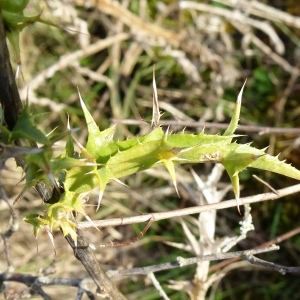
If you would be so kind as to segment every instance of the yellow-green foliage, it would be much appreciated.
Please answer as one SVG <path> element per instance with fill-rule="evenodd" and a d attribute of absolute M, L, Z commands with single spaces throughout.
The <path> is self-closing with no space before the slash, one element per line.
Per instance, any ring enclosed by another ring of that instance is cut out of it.
<path fill-rule="evenodd" d="M 80 98 L 88 129 L 88 137 L 86 147 L 80 146 L 80 153 L 75 153 L 73 143 L 72 132 L 57 134 L 50 139 L 37 129 L 33 130 L 33 125 L 26 106 L 15 128 L 10 132 L 6 131 L 7 141 L 11 142 L 15 139 L 24 138 L 44 144 L 39 151 L 24 157 L 27 164 L 26 189 L 41 181 L 56 183 L 53 180 L 59 178 L 64 191 L 58 203 L 48 204 L 44 215 L 31 215 L 24 219 L 33 225 L 35 236 L 41 228 L 45 228 L 51 232 L 54 228 L 61 228 L 64 234 L 70 234 L 76 242 L 75 224 L 69 220 L 69 215 L 75 210 L 90 220 L 84 211 L 80 198 L 86 193 L 96 188 L 100 189 L 98 208 L 106 186 L 110 181 L 119 179 L 137 172 L 163 165 L 168 171 L 176 189 L 176 175 L 174 165 L 178 164 L 211 162 L 220 163 L 224 166 L 231 180 L 238 205 L 239 195 L 239 173 L 248 167 L 257 168 L 274 172 L 300 180 L 300 171 L 272 156 L 247 144 L 241 145 L 231 139 L 239 137 L 234 135 L 235 130 L 238 124 L 241 102 L 242 90 L 238 97 L 233 114 L 231 123 L 223 135 L 208 135 L 203 132 L 197 135 L 184 133 L 168 134 L 158 125 L 149 134 L 121 141 L 113 141 L 114 126 L 101 132 L 80 97 Z M 53 157 L 51 144 L 67 135 L 66 150 L 58 157 Z"/>

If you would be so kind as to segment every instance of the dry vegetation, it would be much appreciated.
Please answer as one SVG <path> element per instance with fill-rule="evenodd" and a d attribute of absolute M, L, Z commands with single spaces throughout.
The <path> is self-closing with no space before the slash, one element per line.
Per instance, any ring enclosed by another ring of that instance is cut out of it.
<path fill-rule="evenodd" d="M 216 1 L 72 0 L 68 1 L 48 0 L 44 1 L 30 1 L 29 13 L 42 10 L 42 16 L 56 23 L 58 28 L 35 24 L 24 30 L 21 37 L 22 61 L 22 74 L 18 80 L 22 100 L 28 98 L 38 126 L 48 133 L 57 126 L 62 130 L 66 128 L 69 115 L 72 128 L 82 127 L 76 138 L 83 144 L 87 135 L 77 93 L 77 85 L 100 130 L 117 123 L 116 139 L 149 133 L 152 108 L 152 74 L 154 64 L 160 109 L 164 112 L 161 122 L 174 131 L 201 132 L 205 124 L 206 132 L 216 134 L 230 118 L 236 96 L 245 79 L 248 78 L 244 96 L 239 133 L 249 135 L 256 141 L 256 147 L 268 146 L 271 154 L 282 152 L 282 158 L 288 158 L 299 170 L 299 88 L 300 6 L 297 1 L 272 1 L 222 0 Z M 214 253 L 213 259 L 227 258 L 221 253 L 267 247 L 274 243 L 280 243 L 281 250 L 263 255 L 265 260 L 288 266 L 300 266 L 299 245 L 299 205 L 295 196 L 275 201 L 250 205 L 253 211 L 246 209 L 244 218 L 238 215 L 236 209 L 198 211 L 155 222 L 142 239 L 127 247 L 100 247 L 111 241 L 131 241 L 144 229 L 145 223 L 131 225 L 102 227 L 102 234 L 92 228 L 84 229 L 85 238 L 94 247 L 97 258 L 127 299 L 246 299 L 298 299 L 299 278 L 294 275 L 282 276 L 273 264 L 267 269 L 249 263 L 252 253 L 235 253 L 235 257 L 214 264 L 208 261 L 187 261 L 188 266 L 172 268 L 168 264 L 163 272 L 153 272 L 160 263 L 176 261 L 178 257 L 200 257 Z M 165 170 L 159 169 L 148 171 L 126 178 L 126 187 L 114 182 L 106 189 L 99 212 L 95 212 L 97 193 L 90 195 L 86 204 L 87 212 L 93 220 L 120 219 L 134 216 L 141 217 L 134 223 L 140 223 L 146 213 L 157 213 L 214 203 L 233 198 L 229 181 L 221 166 L 203 165 L 177 168 L 180 198 L 178 198 Z M 17 216 L 14 225 L 16 230 L 10 238 L 1 240 L 0 273 L 7 272 L 75 279 L 88 278 L 88 275 L 59 231 L 54 234 L 56 256 L 46 233 L 40 233 L 37 240 L 38 252 L 31 226 L 21 220 L 26 214 L 43 212 L 43 202 L 32 188 L 13 206 Z M 23 171 L 16 167 L 14 160 L 9 160 L 1 174 L 1 181 L 11 204 L 21 191 Z M 51 299 L 91 299 L 87 295 L 77 296 L 78 288 L 56 285 L 43 288 Z M 253 196 L 271 190 L 253 179 L 250 172 L 245 171 L 242 176 L 242 196 Z M 28 295 L 35 299 L 50 299 L 45 296 L 31 295 L 31 290 L 18 283 L 6 282 L 6 298 L 19 299 Z M 278 176 L 256 172 L 277 190 L 296 183 Z M 5 201 L 0 201 L 1 221 L 0 230 L 3 236 L 12 220 L 10 211 Z M 287 273 L 297 273 L 299 269 L 284 268 Z M 289 190 L 289 195 L 300 190 L 298 185 Z M 88 279 L 86 288 L 94 292 L 94 287 Z M 65 146 L 62 142 L 56 145 L 58 153 Z M 226 207 L 233 207 L 235 203 L 228 201 Z M 240 227 L 249 229 L 249 233 L 240 231 Z M 84 224 L 78 215 L 79 225 L 84 228 Z M 147 265 L 150 270 L 139 269 Z M 246 136 L 241 138 L 244 142 L 248 141 Z"/>

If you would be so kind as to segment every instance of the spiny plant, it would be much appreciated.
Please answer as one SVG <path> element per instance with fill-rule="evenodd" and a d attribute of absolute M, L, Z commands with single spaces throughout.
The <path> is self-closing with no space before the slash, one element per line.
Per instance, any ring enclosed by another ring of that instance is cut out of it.
<path fill-rule="evenodd" d="M 5 144 L 11 144 L 17 139 L 26 139 L 41 144 L 38 150 L 28 154 L 24 158 L 26 167 L 25 184 L 24 191 L 40 182 L 54 186 L 60 193 L 59 201 L 55 203 L 47 203 L 44 214 L 30 214 L 24 220 L 33 225 L 35 237 L 41 229 L 46 229 L 51 239 L 53 229 L 60 228 L 64 235 L 70 234 L 76 244 L 76 225 L 72 220 L 72 213 L 77 212 L 83 215 L 88 221 L 93 222 L 85 212 L 82 199 L 86 194 L 96 188 L 100 189 L 97 209 L 99 209 L 102 197 L 107 184 L 112 180 L 119 181 L 122 177 L 162 165 L 166 168 L 177 192 L 175 165 L 190 163 L 194 164 L 207 162 L 220 163 L 225 167 L 230 178 L 239 210 L 239 173 L 248 167 L 271 171 L 300 180 L 300 171 L 275 157 L 265 153 L 265 149 L 257 149 L 249 144 L 240 144 L 232 140 L 239 137 L 235 133 L 239 119 L 244 84 L 237 98 L 231 121 L 226 131 L 221 135 L 210 135 L 203 132 L 198 134 L 170 133 L 168 128 L 165 132 L 159 123 L 161 115 L 159 109 L 155 80 L 153 79 L 154 92 L 153 97 L 153 105 L 152 128 L 150 133 L 145 135 L 128 139 L 124 141 L 114 141 L 114 126 L 101 131 L 92 117 L 79 94 L 80 101 L 87 125 L 88 133 L 87 141 L 85 146 L 81 145 L 73 136 L 76 129 L 47 136 L 34 125 L 27 104 L 25 107 L 15 127 L 10 131 L 2 127 Z M 63 138 L 67 138 L 65 150 L 55 158 L 52 147 L 55 142 Z M 75 151 L 75 144 L 80 151 Z"/>
<path fill-rule="evenodd" d="M 123 177 L 145 170 L 163 165 L 169 173 L 177 193 L 175 166 L 177 164 L 214 162 L 222 164 L 230 177 L 239 210 L 239 173 L 248 167 L 271 171 L 300 180 L 300 171 L 272 156 L 265 153 L 265 149 L 260 150 L 253 147 L 249 144 L 240 144 L 232 140 L 239 137 L 234 134 L 238 125 L 243 87 L 238 96 L 231 122 L 223 135 L 206 135 L 203 130 L 200 134 L 187 134 L 183 132 L 175 134 L 163 130 L 159 123 L 160 115 L 155 80 L 153 80 L 154 95 L 153 102 L 152 131 L 146 135 L 128 139 L 124 141 L 113 141 L 115 127 L 100 131 L 79 94 L 81 104 L 88 130 L 88 138 L 85 146 L 80 145 L 73 136 L 77 129 L 53 134 L 47 136 L 33 124 L 33 117 L 30 113 L 28 105 L 24 107 L 15 126 L 11 131 L 1 125 L 2 142 L 7 145 L 2 145 L 2 150 L 11 150 L 11 143 L 24 139 L 40 145 L 37 149 L 21 149 L 13 148 L 13 152 L 24 157 L 25 177 L 26 183 L 22 192 L 42 182 L 47 186 L 53 186 L 60 195 L 59 200 L 53 204 L 45 194 L 46 210 L 44 214 L 30 214 L 24 220 L 33 225 L 35 237 L 41 229 L 46 229 L 51 239 L 53 229 L 61 228 L 64 235 L 70 234 L 76 243 L 76 224 L 70 219 L 74 211 L 80 213 L 92 223 L 92 219 L 86 214 L 81 200 L 87 193 L 96 188 L 100 189 L 97 209 L 99 209 L 101 201 L 106 185 L 113 180 L 119 181 Z M 19 35 L 23 28 L 35 22 L 41 22 L 56 26 L 51 22 L 42 19 L 39 14 L 32 16 L 25 16 L 24 11 L 30 0 L 20 0 L 14 1 L 0 0 L 0 7 L 9 39 L 18 63 L 20 63 Z M 67 139 L 65 150 L 57 157 L 53 154 L 53 144 L 63 138 Z M 75 143 L 79 147 L 79 152 L 75 151 Z M 2 166 L 6 157 L 2 156 L 1 161 Z"/>

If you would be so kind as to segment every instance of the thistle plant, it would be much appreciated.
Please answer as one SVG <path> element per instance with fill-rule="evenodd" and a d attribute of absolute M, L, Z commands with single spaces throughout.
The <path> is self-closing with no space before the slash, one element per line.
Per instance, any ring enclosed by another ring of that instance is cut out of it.
<path fill-rule="evenodd" d="M 10 131 L 2 125 L 2 141 L 8 145 L 23 139 L 42 146 L 24 156 L 26 172 L 25 178 L 26 182 L 23 191 L 42 182 L 46 185 L 53 186 L 60 195 L 58 202 L 54 203 L 48 203 L 44 215 L 37 214 L 26 216 L 25 221 L 33 224 L 35 236 L 43 228 L 47 230 L 50 237 L 53 229 L 60 228 L 65 236 L 69 234 L 76 243 L 76 224 L 70 219 L 74 211 L 83 215 L 88 221 L 93 222 L 85 212 L 81 199 L 92 190 L 99 188 L 99 195 L 97 209 L 100 208 L 101 200 L 107 184 L 113 180 L 119 181 L 124 177 L 145 170 L 163 165 L 168 171 L 175 190 L 178 194 L 176 179 L 175 164 L 193 164 L 209 162 L 219 163 L 224 166 L 230 178 L 237 203 L 238 211 L 240 203 L 239 173 L 248 167 L 271 171 L 300 180 L 300 171 L 273 156 L 267 154 L 264 149 L 257 149 L 249 144 L 240 144 L 235 141 L 238 137 L 235 133 L 239 119 L 244 84 L 237 98 L 231 121 L 226 131 L 221 135 L 210 135 L 203 132 L 198 134 L 170 133 L 168 129 L 164 130 L 160 125 L 160 113 L 155 81 L 153 78 L 153 111 L 151 132 L 143 136 L 136 137 L 121 141 L 114 141 L 114 126 L 101 131 L 92 117 L 79 93 L 80 101 L 87 125 L 88 133 L 86 145 L 79 144 L 73 136 L 77 129 L 69 129 L 65 132 L 52 134 L 49 138 L 33 124 L 28 105 L 22 111 L 14 128 Z M 28 4 L 29 0 L 17 1 L 11 1 L 1 0 L 0 5 L 4 22 L 7 29 L 7 35 L 19 64 L 20 62 L 19 35 L 24 28 L 34 22 L 41 22 L 56 26 L 52 22 L 43 20 L 39 14 L 29 17 L 24 15 L 24 10 Z M 67 139 L 65 150 L 56 158 L 53 152 L 53 144 L 66 137 Z M 75 143 L 80 150 L 75 152 Z"/>
<path fill-rule="evenodd" d="M 300 180 L 300 171 L 276 157 L 267 154 L 264 149 L 260 150 L 248 144 L 240 144 L 235 141 L 239 136 L 234 134 L 238 124 L 240 112 L 242 95 L 245 84 L 238 95 L 231 121 L 226 131 L 221 135 L 210 135 L 203 132 L 198 134 L 170 133 L 168 129 L 164 130 L 159 124 L 160 114 L 156 90 L 155 80 L 154 87 L 152 129 L 149 134 L 120 141 L 114 141 L 114 126 L 101 131 L 92 117 L 79 93 L 80 101 L 87 125 L 88 135 L 86 145 L 80 145 L 73 136 L 75 130 L 68 129 L 66 132 L 53 134 L 50 138 L 34 127 L 31 116 L 26 106 L 13 130 L 9 132 L 6 128 L 5 134 L 7 143 L 11 143 L 16 139 L 26 139 L 43 144 L 33 153 L 25 156 L 26 171 L 26 182 L 24 190 L 33 186 L 42 181 L 49 184 L 53 184 L 61 194 L 58 203 L 47 204 L 45 213 L 40 215 L 36 214 L 26 216 L 25 221 L 33 225 L 35 236 L 43 228 L 51 235 L 52 230 L 60 227 L 64 235 L 70 234 L 72 238 L 76 243 L 76 224 L 71 220 L 74 212 L 82 214 L 88 221 L 93 222 L 85 212 L 81 199 L 93 189 L 99 188 L 98 210 L 100 208 L 101 200 L 107 184 L 112 181 L 121 181 L 123 177 L 148 169 L 163 166 L 167 169 L 174 186 L 174 192 L 177 191 L 176 174 L 175 168 L 176 164 L 193 164 L 210 162 L 223 164 L 230 178 L 237 203 L 238 211 L 240 206 L 239 173 L 248 167 L 266 170 Z M 67 138 L 65 150 L 56 158 L 53 153 L 52 144 L 65 137 Z M 80 151 L 75 151 L 76 147 Z"/>

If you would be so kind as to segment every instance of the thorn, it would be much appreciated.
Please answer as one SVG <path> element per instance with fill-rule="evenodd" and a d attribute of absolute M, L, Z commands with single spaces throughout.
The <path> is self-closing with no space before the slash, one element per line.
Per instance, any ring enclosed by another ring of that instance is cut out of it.
<path fill-rule="evenodd" d="M 253 161 L 254 160 L 260 159 L 259 158 L 267 155 L 268 154 L 264 153 L 259 155 L 254 155 L 253 157 Z"/>
<path fill-rule="evenodd" d="M 56 257 L 56 250 L 55 248 L 53 235 L 49 227 L 50 226 L 45 226 L 45 229 L 51 242 L 55 255 Z"/>
<path fill-rule="evenodd" d="M 101 231 L 95 224 L 92 220 L 88 215 L 85 215 L 85 218 L 94 226 L 92 227 L 96 228 L 100 233 Z"/>
<path fill-rule="evenodd" d="M 173 182 L 176 192 L 176 193 L 179 199 L 180 197 L 180 195 L 178 190 L 176 181 L 174 182 Z"/>
<path fill-rule="evenodd" d="M 27 107 L 28 107 L 29 103 L 29 84 L 27 87 L 26 100 L 25 102 Z"/>
<path fill-rule="evenodd" d="M 78 85 L 77 88 L 77 89 L 80 101 L 81 105 L 81 106 L 85 107 L 85 104 L 81 96 Z"/>
<path fill-rule="evenodd" d="M 36 236 L 35 239 L 36 243 L 37 255 L 39 251 L 38 246 L 38 241 Z M 55 250 L 54 249 L 54 251 L 55 251 Z"/>
<path fill-rule="evenodd" d="M 99 193 L 97 206 L 96 210 L 97 212 L 100 206 L 101 201 L 104 193 L 105 192 L 101 191 Z"/>
<path fill-rule="evenodd" d="M 93 167 L 102 166 L 105 164 L 101 164 L 89 162 L 87 161 L 85 164 L 85 166 L 89 167 Z M 82 160 L 83 159 L 79 159 L 79 161 L 84 161 L 82 162 L 86 161 L 86 159 Z M 95 171 L 90 171 L 92 172 L 85 173 L 87 174 L 91 174 Z"/>
<path fill-rule="evenodd" d="M 21 65 L 22 64 L 18 63 L 15 76 L 15 78 L 16 82 L 19 78 L 19 74 L 21 70 Z"/>
<path fill-rule="evenodd" d="M 124 186 L 129 188 L 130 187 L 118 179 L 114 179 L 114 181 Z"/>
<path fill-rule="evenodd" d="M 242 215 L 240 209 L 240 204 L 241 206 L 239 195 L 235 195 L 237 207 L 237 209 L 240 215 Z"/>
<path fill-rule="evenodd" d="M 169 134 L 170 126 L 171 125 L 169 125 L 166 130 L 165 135 L 166 139 Z"/>
<path fill-rule="evenodd" d="M 153 66 L 153 110 L 152 115 L 151 128 L 154 129 L 158 127 L 159 127 L 159 122 L 161 114 L 160 115 L 159 107 L 157 91 L 156 83 L 155 78 L 155 66 Z"/>
<path fill-rule="evenodd" d="M 67 116 L 67 129 L 70 130 L 71 129 L 70 126 L 70 117 L 68 113 Z"/>
<path fill-rule="evenodd" d="M 46 135 L 47 137 L 51 135 L 58 127 L 57 125 L 54 129 L 53 129 Z"/>
<path fill-rule="evenodd" d="M 72 136 L 73 139 L 77 145 L 80 149 L 84 149 L 83 145 L 81 144 L 80 143 L 76 138 Z"/>
<path fill-rule="evenodd" d="M 142 145 L 142 141 L 141 143 L 139 137 L 137 137 L 137 143 L 140 145 Z"/>
<path fill-rule="evenodd" d="M 247 81 L 247 79 L 246 79 L 241 89 L 239 94 L 238 95 L 237 99 L 237 103 L 241 104 L 242 100 L 242 96 L 245 85 Z"/>
<path fill-rule="evenodd" d="M 174 183 L 173 184 L 175 189 L 179 199 L 180 198 L 181 198 L 179 193 L 176 180 L 172 182 Z"/>
<path fill-rule="evenodd" d="M 256 175 L 252 175 L 255 179 L 259 181 L 269 188 L 274 194 L 279 195 L 278 191 L 275 189 L 269 184 L 268 183 L 257 176 Z"/>

